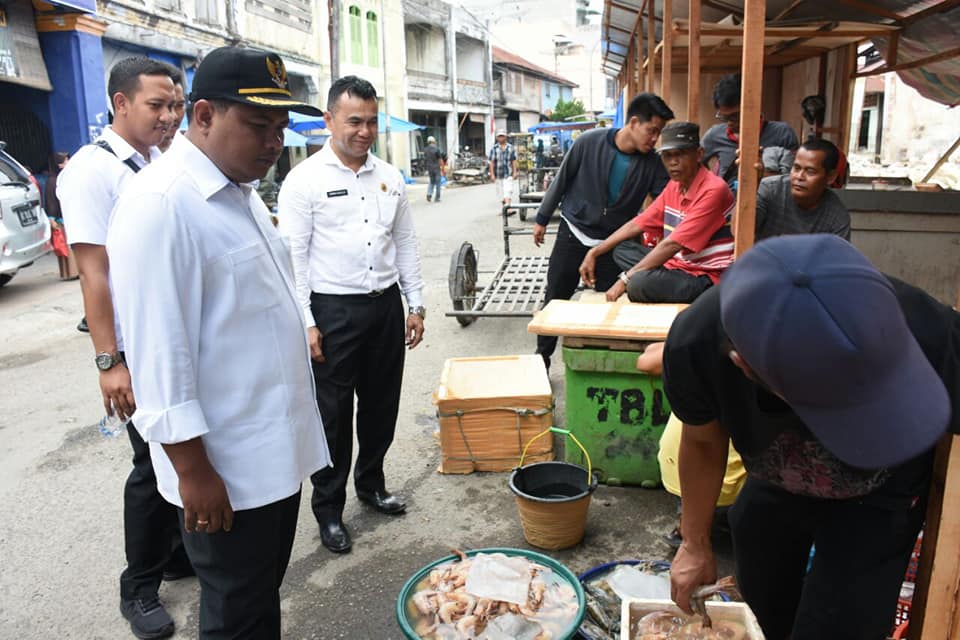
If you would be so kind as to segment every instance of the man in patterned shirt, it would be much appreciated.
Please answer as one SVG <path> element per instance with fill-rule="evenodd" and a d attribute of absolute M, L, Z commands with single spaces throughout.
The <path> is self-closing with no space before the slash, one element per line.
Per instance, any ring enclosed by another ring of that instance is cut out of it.
<path fill-rule="evenodd" d="M 800 640 L 882 640 L 889 632 L 906 568 L 925 514 L 933 460 L 932 447 L 945 431 L 960 432 L 960 314 L 916 288 L 882 274 L 849 243 L 831 234 L 789 235 L 762 241 L 736 261 L 718 285 L 701 296 L 673 322 L 663 353 L 664 387 L 673 411 L 683 423 L 679 457 L 680 484 L 683 497 L 682 542 L 671 568 L 672 598 L 687 611 L 692 590 L 717 579 L 710 539 L 711 521 L 723 478 L 730 440 L 741 455 L 749 476 L 728 515 L 736 560 L 737 583 L 768 638 Z M 813 543 L 816 550 L 810 570 L 806 571 Z"/>
<path fill-rule="evenodd" d="M 501 130 L 496 133 L 496 143 L 489 153 L 490 176 L 497 186 L 498 197 L 503 205 L 509 205 L 511 201 L 514 182 L 517 172 L 517 157 L 514 147 L 507 142 L 506 132 Z"/>

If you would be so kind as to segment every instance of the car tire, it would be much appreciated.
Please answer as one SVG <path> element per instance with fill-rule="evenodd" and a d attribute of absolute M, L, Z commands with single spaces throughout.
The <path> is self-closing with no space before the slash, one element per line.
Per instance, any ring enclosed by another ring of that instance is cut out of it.
<path fill-rule="evenodd" d="M 12 279 L 15 274 L 0 274 L 0 287 L 4 286 L 5 285 Z"/>

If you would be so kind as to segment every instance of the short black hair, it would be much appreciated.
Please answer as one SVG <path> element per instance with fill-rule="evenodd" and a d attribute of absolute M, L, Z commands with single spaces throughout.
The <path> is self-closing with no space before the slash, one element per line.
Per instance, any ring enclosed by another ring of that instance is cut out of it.
<path fill-rule="evenodd" d="M 140 88 L 140 75 L 155 76 L 164 75 L 170 78 L 176 84 L 178 76 L 182 79 L 180 72 L 167 63 L 151 59 L 144 56 L 136 56 L 121 60 L 113 67 L 110 73 L 107 90 L 111 108 L 113 104 L 113 97 L 118 93 L 122 93 L 128 98 L 132 98 Z"/>
<path fill-rule="evenodd" d="M 170 70 L 170 76 L 174 84 L 184 87 L 183 76 L 181 70 L 172 65 L 167 64 Z"/>
<path fill-rule="evenodd" d="M 647 122 L 651 121 L 653 117 L 659 117 L 666 121 L 672 120 L 675 117 L 673 112 L 661 97 L 651 93 L 641 93 L 633 98 L 629 104 L 626 116 L 626 122 L 635 116 L 642 122 Z"/>
<path fill-rule="evenodd" d="M 818 151 L 824 153 L 823 166 L 826 172 L 829 173 L 837 168 L 839 161 L 839 150 L 831 141 L 820 138 L 816 138 L 811 136 L 804 141 L 800 148 L 809 151 Z"/>
<path fill-rule="evenodd" d="M 356 97 L 366 101 L 371 100 L 377 101 L 377 95 L 375 87 L 368 81 L 357 76 L 352 75 L 338 78 L 331 86 L 327 98 L 327 110 L 332 112 L 341 95 L 345 93 L 349 96 Z"/>
<path fill-rule="evenodd" d="M 228 110 L 236 102 L 224 99 L 206 99 L 207 102 L 211 103 L 216 111 L 222 113 Z M 187 102 L 185 109 L 185 114 L 187 119 L 188 125 L 192 123 L 193 117 L 193 113 L 195 102 Z"/>
<path fill-rule="evenodd" d="M 741 93 L 741 74 L 729 74 L 722 77 L 715 86 L 713 92 L 713 103 L 716 108 L 723 107 L 735 107 L 740 105 Z"/>

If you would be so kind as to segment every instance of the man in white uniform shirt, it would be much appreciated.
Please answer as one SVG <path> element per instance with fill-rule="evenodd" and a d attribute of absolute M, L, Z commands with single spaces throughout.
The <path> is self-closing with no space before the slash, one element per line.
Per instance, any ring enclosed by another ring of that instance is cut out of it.
<path fill-rule="evenodd" d="M 292 170 L 285 179 L 278 198 L 280 233 L 289 237 L 299 300 L 308 329 L 319 406 L 335 466 L 313 474 L 312 508 L 320 526 L 322 544 L 335 553 L 349 552 L 352 542 L 342 519 L 352 458 L 354 396 L 356 396 L 358 454 L 353 474 L 357 497 L 384 514 L 401 514 L 407 505 L 386 490 L 382 463 L 395 435 L 404 360 L 404 343 L 412 349 L 422 341 L 423 332 L 422 280 L 415 231 L 402 176 L 398 170 L 368 152 L 378 133 L 378 111 L 376 91 L 368 81 L 350 75 L 334 82 L 329 92 L 325 120 L 331 136 L 325 147 Z M 409 309 L 405 315 L 401 299 L 401 288 Z"/>
<path fill-rule="evenodd" d="M 135 174 L 160 155 L 157 145 L 172 124 L 175 102 L 174 83 L 180 79 L 180 73 L 166 64 L 141 56 L 120 60 L 111 71 L 108 88 L 114 113 L 113 125 L 106 128 L 98 141 L 80 148 L 57 179 L 57 193 L 79 269 L 86 319 L 93 344 L 105 411 L 126 420 L 134 412 L 135 402 L 128 370 L 123 359 L 124 344 L 111 297 L 106 241 L 111 212 L 121 193 Z M 171 580 L 193 574 L 181 543 L 175 510 L 159 495 L 148 447 L 131 424 L 126 425 L 133 452 L 133 465 L 124 489 L 124 539 L 127 565 L 120 578 L 121 611 L 138 638 L 163 638 L 174 634 L 174 623 L 157 598 L 161 579 Z M 137 269 L 150 260 L 151 254 L 145 252 Z"/>
<path fill-rule="evenodd" d="M 277 54 L 224 46 L 209 53 L 198 67 L 192 86 L 190 127 L 145 174 L 133 180 L 117 205 L 107 243 L 116 302 L 124 332 L 137 401 L 134 423 L 150 446 L 160 493 L 178 508 L 184 543 L 201 585 L 199 638 L 281 638 L 279 591 L 293 545 L 302 480 L 330 462 L 316 402 L 305 326 L 295 291 L 289 253 L 250 182 L 262 178 L 280 156 L 289 110 L 318 115 L 319 110 L 292 99 L 283 62 Z"/>

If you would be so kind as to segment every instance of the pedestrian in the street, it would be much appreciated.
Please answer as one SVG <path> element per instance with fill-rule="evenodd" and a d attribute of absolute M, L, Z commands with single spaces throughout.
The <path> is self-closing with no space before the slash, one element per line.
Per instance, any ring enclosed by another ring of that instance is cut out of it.
<path fill-rule="evenodd" d="M 117 205 L 108 238 L 112 280 L 138 401 L 135 424 L 151 449 L 160 493 L 177 511 L 185 545 L 200 582 L 199 638 L 204 639 L 249 638 L 268 640 L 281 638 L 280 588 L 289 560 L 297 524 L 302 480 L 330 463 L 319 412 L 315 403 L 306 328 L 296 297 L 289 251 L 271 223 L 268 211 L 250 183 L 262 178 L 281 153 L 290 110 L 319 116 L 319 110 L 292 98 L 283 61 L 277 54 L 226 46 L 207 53 L 195 74 L 190 97 L 191 115 L 187 134 L 176 136 L 169 150 L 131 183 Z"/>
<path fill-rule="evenodd" d="M 682 543 L 671 567 L 672 597 L 686 611 L 693 588 L 716 581 L 717 571 L 710 543 L 710 528 L 732 440 L 749 474 L 729 514 L 739 588 L 769 640 L 842 638 L 846 640 L 883 640 L 889 633 L 908 562 L 924 519 L 933 463 L 933 445 L 945 431 L 960 432 L 960 314 L 912 286 L 881 273 L 851 244 L 832 234 L 782 236 L 762 241 L 736 261 L 720 282 L 679 315 L 668 333 L 663 359 L 664 384 L 673 411 L 683 422 L 678 460 L 683 500 Z M 811 547 L 816 550 L 808 572 Z"/>
<path fill-rule="evenodd" d="M 497 187 L 497 195 L 502 205 L 509 205 L 511 201 L 515 182 L 517 175 L 517 157 L 515 149 L 507 140 L 506 132 L 502 130 L 496 133 L 496 143 L 489 153 L 488 158 L 491 180 L 495 182 Z"/>
<path fill-rule="evenodd" d="M 369 152 L 377 136 L 377 97 L 375 88 L 363 78 L 348 76 L 336 80 L 329 90 L 325 120 L 332 135 L 323 149 L 294 168 L 284 182 L 279 195 L 279 229 L 290 241 L 299 302 L 308 330 L 319 406 L 335 466 L 313 473 L 312 509 L 319 524 L 322 544 L 335 553 L 349 552 L 353 541 L 342 520 L 353 453 L 354 402 L 356 397 L 356 433 L 358 452 L 353 474 L 357 498 L 383 514 L 402 514 L 407 506 L 402 498 L 386 491 L 383 462 L 394 438 L 401 391 L 405 345 L 413 350 L 423 339 L 425 310 L 416 234 L 401 172 Z M 401 290 L 408 304 L 405 313 L 401 299 Z"/>
<path fill-rule="evenodd" d="M 428 203 L 432 200 L 439 203 L 441 199 L 441 182 L 446 172 L 446 165 L 447 155 L 439 149 L 434 136 L 428 136 L 427 141 L 427 147 L 423 150 L 424 161 L 429 177 L 429 183 L 426 198 Z"/>
<path fill-rule="evenodd" d="M 175 77 L 174 92 L 175 90 L 174 117 L 171 123 L 158 146 L 163 153 L 168 150 L 174 138 L 180 131 L 181 125 L 185 116 L 186 108 L 186 103 L 182 75 L 177 72 L 179 77 Z"/>
<path fill-rule="evenodd" d="M 136 407 L 130 372 L 125 362 L 122 326 L 115 313 L 109 279 L 110 267 L 106 249 L 107 233 L 112 209 L 134 175 L 161 155 L 157 145 L 172 122 L 175 98 L 172 66 L 143 57 L 124 58 L 112 68 L 107 86 L 115 118 L 95 143 L 81 147 L 57 178 L 57 196 L 61 204 L 67 237 L 76 256 L 85 311 L 99 375 L 99 383 L 106 413 L 127 422 Z M 130 623 L 132 631 L 138 638 L 161 638 L 174 634 L 174 623 L 157 597 L 161 579 L 174 579 L 193 574 L 181 545 L 175 509 L 160 496 L 149 450 L 136 428 L 128 422 L 125 427 L 133 449 L 133 467 L 124 488 L 124 535 L 127 566 L 120 578 L 121 612 Z M 151 250 L 141 254 L 133 270 L 142 271 L 156 253 Z M 153 364 L 146 365 L 152 376 Z"/>
<path fill-rule="evenodd" d="M 75 265 L 75 258 L 67 243 L 63 222 L 62 207 L 56 192 L 58 177 L 69 160 L 69 155 L 65 152 L 53 152 L 50 157 L 48 177 L 44 185 L 44 209 L 51 225 L 51 240 L 58 263 L 59 274 L 60 280 L 72 280 L 78 277 Z"/>
<path fill-rule="evenodd" d="M 646 197 L 658 197 L 670 179 L 655 148 L 661 130 L 675 115 L 661 98 L 651 93 L 642 93 L 633 98 L 628 107 L 625 127 L 618 129 L 597 129 L 581 134 L 565 157 L 537 212 L 533 235 L 535 246 L 543 245 L 547 225 L 559 206 L 561 219 L 548 267 L 544 304 L 555 299 L 567 300 L 573 295 L 580 280 L 579 268 L 589 249 L 598 245 L 641 211 Z M 608 253 L 597 258 L 595 271 L 597 291 L 606 291 L 615 283 L 621 270 Z M 537 336 L 537 350 L 548 369 L 557 344 L 555 336 Z"/>

